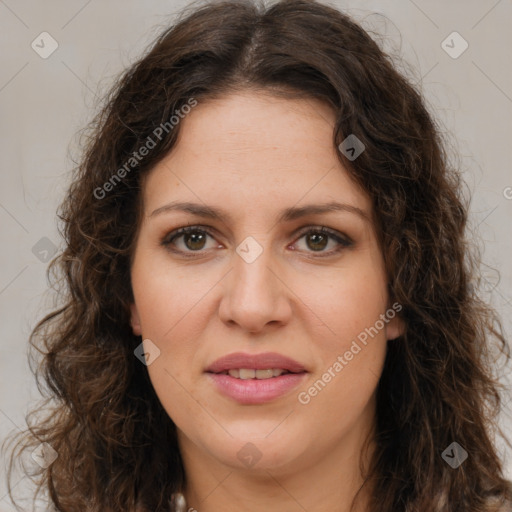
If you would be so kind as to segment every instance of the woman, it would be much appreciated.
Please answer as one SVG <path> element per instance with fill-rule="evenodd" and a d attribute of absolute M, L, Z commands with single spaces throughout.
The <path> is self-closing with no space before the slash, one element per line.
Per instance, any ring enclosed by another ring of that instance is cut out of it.
<path fill-rule="evenodd" d="M 394 68 L 387 57 L 353 20 L 333 8 L 308 0 L 287 0 L 267 7 L 236 1 L 210 3 L 190 13 L 162 34 L 149 52 L 123 75 L 94 125 L 91 140 L 61 210 L 67 249 L 57 260 L 67 284 L 67 303 L 40 322 L 32 336 L 44 340 L 43 376 L 54 402 L 52 413 L 31 427 L 32 448 L 43 461 L 41 476 L 57 511 L 250 510 L 370 512 L 503 511 L 512 497 L 492 438 L 501 398 L 490 368 L 493 350 L 510 357 L 497 317 L 471 291 L 477 266 L 463 238 L 467 212 L 456 170 L 449 169 L 441 138 L 418 93 Z"/>

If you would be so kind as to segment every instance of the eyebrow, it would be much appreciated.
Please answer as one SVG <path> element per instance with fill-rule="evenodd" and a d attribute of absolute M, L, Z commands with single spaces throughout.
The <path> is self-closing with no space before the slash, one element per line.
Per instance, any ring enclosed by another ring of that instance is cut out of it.
<path fill-rule="evenodd" d="M 321 214 L 338 211 L 351 213 L 357 215 L 367 222 L 371 222 L 367 213 L 358 207 L 349 204 L 336 202 L 328 202 L 330 203 L 312 204 L 299 207 L 290 207 L 283 210 L 278 217 L 277 222 L 289 222 L 308 215 Z M 183 211 L 205 218 L 218 220 L 224 223 L 229 222 L 232 218 L 230 214 L 223 210 L 202 204 L 190 202 L 172 202 L 155 209 L 148 217 L 154 217 L 161 214 L 173 211 Z"/>

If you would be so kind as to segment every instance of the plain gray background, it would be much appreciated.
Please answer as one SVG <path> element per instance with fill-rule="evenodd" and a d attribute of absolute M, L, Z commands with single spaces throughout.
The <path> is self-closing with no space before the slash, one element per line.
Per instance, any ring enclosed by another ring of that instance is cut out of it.
<path fill-rule="evenodd" d="M 70 156 L 78 151 L 76 134 L 93 116 L 97 96 L 101 97 L 121 70 L 131 63 L 183 6 L 190 4 L 186 1 L 84 0 L 54 0 L 42 2 L 21 0 L 0 0 L 0 219 L 1 231 L 0 276 L 1 345 L 0 374 L 0 441 L 11 430 L 25 425 L 24 415 L 39 396 L 27 362 L 27 339 L 32 328 L 48 307 L 45 259 L 63 247 L 56 228 L 56 209 L 68 186 L 68 172 L 74 166 Z M 503 319 L 506 332 L 511 333 L 512 295 L 511 291 L 512 263 L 511 221 L 512 215 L 512 76 L 509 50 L 512 46 L 512 0 L 434 0 L 354 1 L 332 0 L 331 4 L 346 10 L 368 29 L 374 29 L 386 36 L 381 45 L 402 54 L 411 67 L 403 69 L 423 92 L 433 113 L 459 159 L 472 195 L 471 226 L 482 237 L 485 284 L 483 293 L 496 307 Z M 0 512 L 14 510 L 5 496 L 4 476 L 0 475 Z M 507 477 L 512 480 L 512 456 L 499 442 L 501 454 L 506 461 Z M 510 413 L 503 411 L 502 424 L 512 436 Z M 46 56 L 52 44 L 58 44 L 57 50 Z M 27 479 L 20 478 L 18 488 L 23 489 Z"/>

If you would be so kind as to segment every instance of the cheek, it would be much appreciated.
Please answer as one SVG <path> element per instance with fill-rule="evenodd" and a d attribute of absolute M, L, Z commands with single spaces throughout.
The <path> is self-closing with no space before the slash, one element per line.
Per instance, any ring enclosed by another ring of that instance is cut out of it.
<path fill-rule="evenodd" d="M 353 266 L 337 269 L 327 274 L 299 279 L 294 290 L 309 310 L 310 326 L 316 326 L 316 341 L 319 347 L 323 347 L 326 353 L 330 353 L 348 350 L 352 339 L 356 338 L 359 334 L 374 325 L 381 315 L 386 311 L 387 299 L 386 281 L 379 268 L 361 261 L 358 269 Z"/>
<path fill-rule="evenodd" d="M 301 391 L 306 393 L 299 402 L 306 407 L 319 408 L 319 414 L 326 415 L 341 422 L 348 421 L 358 415 L 367 403 L 374 391 L 382 372 L 387 347 L 386 324 L 382 319 L 381 314 L 389 321 L 392 317 L 386 318 L 387 304 L 386 283 L 383 275 L 373 265 L 361 266 L 360 271 L 341 271 L 331 275 L 329 283 L 317 283 L 316 287 L 302 288 L 301 294 L 308 294 L 307 306 L 311 311 L 311 325 L 316 325 L 315 331 L 310 332 L 319 360 L 318 371 Z"/>
<path fill-rule="evenodd" d="M 178 266 L 169 264 L 164 254 L 155 255 L 148 252 L 141 252 L 139 260 L 132 266 L 132 278 L 133 288 L 144 337 L 153 338 L 164 344 L 172 343 L 176 331 L 184 329 L 193 329 L 199 318 L 205 318 L 204 312 L 199 312 L 206 302 L 206 293 L 214 287 L 218 277 L 210 271 L 196 267 L 193 272 L 181 270 Z"/>
<path fill-rule="evenodd" d="M 326 429 L 336 437 L 340 432 L 347 432 L 368 409 L 369 402 L 374 394 L 383 370 L 387 348 L 387 341 L 384 329 L 375 328 L 375 317 L 371 323 L 362 322 L 359 328 L 346 328 L 340 318 L 337 325 L 338 336 L 318 345 L 321 355 L 321 363 L 318 370 L 300 390 L 297 399 L 299 406 L 307 416 L 332 426 Z"/>
<path fill-rule="evenodd" d="M 195 399 L 197 394 L 194 388 L 195 384 L 190 375 L 198 369 L 197 350 L 197 343 L 212 313 L 208 308 L 207 291 L 213 288 L 218 278 L 197 269 L 194 274 L 181 272 L 176 266 L 171 266 L 159 257 L 141 251 L 132 268 L 132 284 L 138 313 L 142 329 L 142 338 L 151 340 L 159 349 L 159 356 L 147 368 L 154 389 L 160 401 L 172 419 L 178 424 L 180 418 L 197 417 L 199 404 Z"/>

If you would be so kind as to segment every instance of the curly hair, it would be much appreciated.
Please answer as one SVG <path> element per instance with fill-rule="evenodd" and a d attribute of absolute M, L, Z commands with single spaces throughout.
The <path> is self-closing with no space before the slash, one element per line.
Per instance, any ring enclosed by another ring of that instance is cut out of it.
<path fill-rule="evenodd" d="M 45 441 L 59 454 L 55 461 L 37 474 L 37 492 L 46 489 L 56 511 L 173 511 L 171 496 L 183 487 L 185 476 L 176 438 L 176 428 L 156 396 L 147 373 L 133 355 L 142 338 L 131 331 L 129 305 L 133 300 L 130 271 L 140 211 L 142 178 L 176 145 L 180 124 L 156 137 L 157 130 L 193 98 L 199 102 L 241 91 L 267 91 L 281 98 L 316 98 L 331 106 L 336 116 L 332 142 L 336 149 L 348 134 L 357 134 L 366 150 L 353 162 L 338 150 L 339 160 L 371 199 L 379 241 L 387 270 L 389 296 L 401 304 L 405 333 L 388 345 L 384 369 L 377 388 L 376 452 L 365 475 L 365 484 L 373 484 L 369 510 L 383 512 L 496 512 L 512 494 L 493 440 L 502 401 L 499 378 L 492 369 L 503 355 L 507 364 L 511 356 L 498 316 L 478 295 L 473 280 L 479 275 L 478 250 L 466 238 L 469 200 L 464 197 L 460 171 L 450 164 L 444 141 L 421 95 L 389 57 L 360 25 L 336 8 L 311 0 L 281 0 L 268 6 L 247 0 L 208 2 L 187 11 L 158 37 L 145 54 L 122 74 L 89 127 L 83 153 L 59 212 L 66 249 L 51 262 L 47 274 L 57 277 L 62 303 L 35 326 L 29 344 L 41 357 L 29 359 L 39 387 L 46 398 L 27 418 L 28 429 L 12 450 L 10 473 L 18 456 Z M 454 440 L 471 452 L 469 458 L 454 471 L 440 455 Z M 150 139 L 155 144 L 144 158 L 134 159 L 134 153 Z"/>

